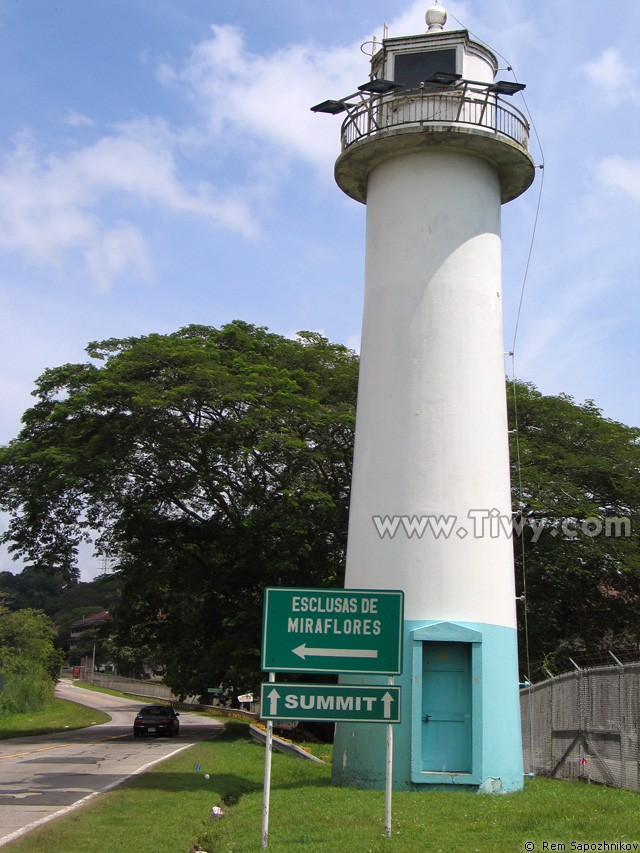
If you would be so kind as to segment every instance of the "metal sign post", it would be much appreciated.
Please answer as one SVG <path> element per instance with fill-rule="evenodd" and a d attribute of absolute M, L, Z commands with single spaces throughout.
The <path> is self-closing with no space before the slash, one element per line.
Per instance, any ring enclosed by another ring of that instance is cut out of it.
<path fill-rule="evenodd" d="M 392 794 L 393 772 L 393 729 L 390 723 L 387 726 L 386 759 L 385 796 L 385 837 L 391 837 L 391 816 Z M 394 683 L 394 676 L 388 676 L 388 681 L 389 689 L 399 689 L 392 686 Z"/>
<path fill-rule="evenodd" d="M 388 590 L 312 589 L 274 587 L 265 589 L 262 646 L 262 669 L 269 673 L 269 682 L 261 685 L 261 719 L 267 720 L 262 828 L 262 849 L 267 849 L 273 732 L 273 720 L 318 720 L 322 721 L 387 723 L 385 787 L 385 836 L 390 837 L 393 769 L 393 723 L 400 723 L 400 687 L 394 686 L 394 675 L 402 673 L 402 656 L 404 613 L 404 592 Z M 388 685 L 275 684 L 275 672 L 377 674 L 388 675 Z"/>
<path fill-rule="evenodd" d="M 263 850 L 267 849 L 268 839 L 271 771 L 272 759 L 272 745 L 273 721 L 267 721 L 266 732 L 265 767 L 264 772 L 263 801 L 262 824 L 262 840 L 261 845 Z M 269 673 L 269 678 L 270 682 L 275 682 L 275 673 Z"/>

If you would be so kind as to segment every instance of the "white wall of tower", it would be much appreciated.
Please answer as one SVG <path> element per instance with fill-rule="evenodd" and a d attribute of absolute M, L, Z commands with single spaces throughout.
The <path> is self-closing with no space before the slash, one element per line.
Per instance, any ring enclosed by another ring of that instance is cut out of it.
<path fill-rule="evenodd" d="M 365 293 L 358 410 L 345 586 L 405 589 L 405 619 L 444 619 L 515 627 L 513 545 L 507 535 L 475 537 L 469 510 L 496 509 L 507 519 L 511 514 L 501 297 L 500 181 L 493 166 L 471 155 L 441 150 L 406 154 L 387 159 L 373 169 L 368 181 Z M 467 537 L 437 538 L 428 531 L 419 539 L 399 530 L 393 538 L 379 538 L 373 516 L 456 515 L 457 528 L 467 528 Z"/>

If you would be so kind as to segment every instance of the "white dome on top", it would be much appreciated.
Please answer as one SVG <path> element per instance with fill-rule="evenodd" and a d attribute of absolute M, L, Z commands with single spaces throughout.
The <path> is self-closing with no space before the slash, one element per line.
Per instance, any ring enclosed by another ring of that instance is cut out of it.
<path fill-rule="evenodd" d="M 447 14 L 445 9 L 438 5 L 434 5 L 427 10 L 425 17 L 429 32 L 442 30 L 447 18 Z"/>

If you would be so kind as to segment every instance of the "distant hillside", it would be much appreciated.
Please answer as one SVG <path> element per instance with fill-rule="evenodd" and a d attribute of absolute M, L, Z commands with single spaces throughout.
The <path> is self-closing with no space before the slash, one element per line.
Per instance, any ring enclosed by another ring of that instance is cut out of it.
<path fill-rule="evenodd" d="M 0 601 L 11 610 L 36 609 L 44 611 L 51 619 L 55 625 L 65 629 L 75 620 L 106 610 L 112 612 L 118 599 L 118 591 L 121 585 L 120 578 L 108 574 L 89 582 L 80 582 L 73 584 L 65 584 L 57 577 L 47 576 L 32 568 L 25 568 L 21 573 L 13 575 L 9 572 L 0 572 Z"/>

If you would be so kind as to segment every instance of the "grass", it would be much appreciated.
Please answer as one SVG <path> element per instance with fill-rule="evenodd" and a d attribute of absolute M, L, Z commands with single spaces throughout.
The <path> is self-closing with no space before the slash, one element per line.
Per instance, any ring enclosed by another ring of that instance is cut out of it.
<path fill-rule="evenodd" d="M 274 753 L 268 850 L 274 853 L 347 853 L 394 851 L 401 853 L 490 853 L 525 850 L 524 842 L 533 842 L 536 850 L 555 849 L 542 843 L 564 843 L 569 851 L 573 842 L 640 842 L 640 794 L 584 784 L 543 779 L 527 780 L 524 791 L 508 796 L 481 796 L 469 793 L 394 793 L 392 838 L 384 838 L 384 792 L 333 788 L 330 783 L 330 767 Z M 225 733 L 213 741 L 202 742 L 71 815 L 35 831 L 3 849 L 10 853 L 74 853 L 87 849 L 97 853 L 187 853 L 199 850 L 216 853 L 260 851 L 264 749 L 248 735 L 246 724 L 229 721 Z M 210 810 L 216 804 L 226 813 L 215 820 Z"/>
<path fill-rule="evenodd" d="M 98 685 L 93 685 L 89 683 L 75 680 L 74 685 L 83 689 L 101 693 L 103 693 L 120 697 L 129 697 L 130 694 L 126 694 L 120 691 Z"/>
<path fill-rule="evenodd" d="M 69 729 L 77 729 L 108 721 L 110 717 L 102 712 L 94 710 L 70 701 L 59 699 L 54 699 L 51 705 L 42 711 L 13 714 L 0 718 L 0 739 L 34 736 L 53 733 Z"/>

